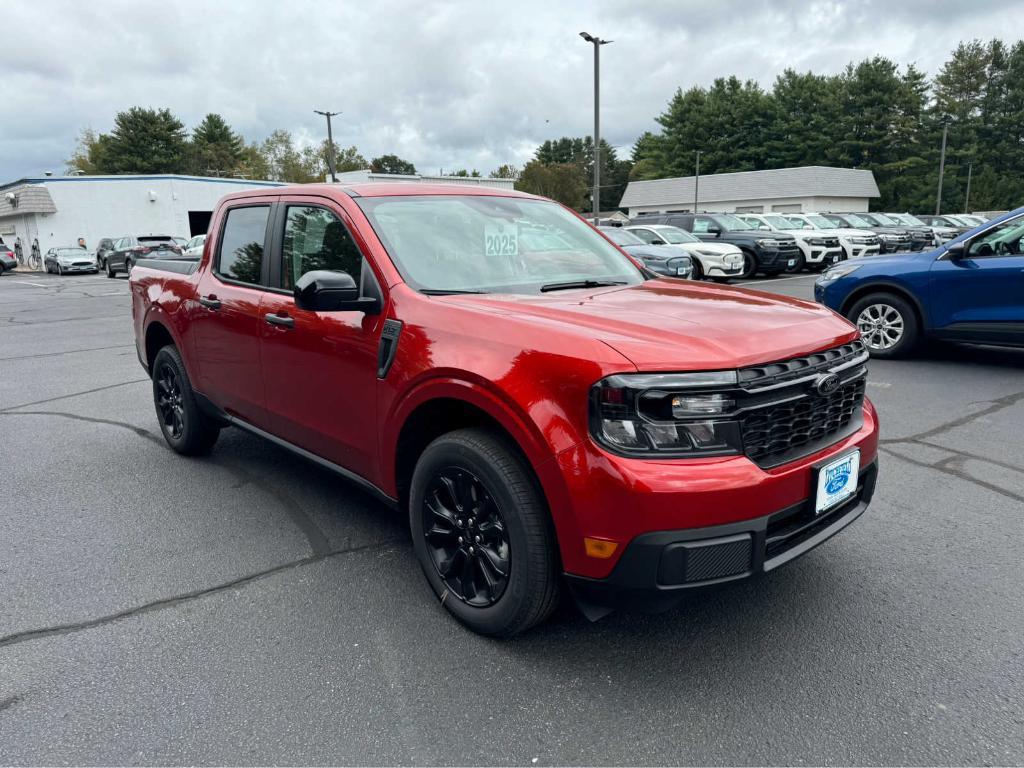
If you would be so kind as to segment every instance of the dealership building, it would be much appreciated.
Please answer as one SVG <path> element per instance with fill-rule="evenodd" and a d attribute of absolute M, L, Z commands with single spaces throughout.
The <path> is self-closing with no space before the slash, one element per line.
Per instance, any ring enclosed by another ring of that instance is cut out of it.
<path fill-rule="evenodd" d="M 206 232 L 213 209 L 220 198 L 229 193 L 249 189 L 280 186 L 279 182 L 171 175 L 49 176 L 20 179 L 0 186 L 0 239 L 13 250 L 19 237 L 25 257 L 29 255 L 33 241 L 38 240 L 40 252 L 44 254 L 50 247 L 75 245 L 80 237 L 85 238 L 87 250 L 94 251 L 99 239 L 129 235 L 148 234 L 188 237 Z"/>
<path fill-rule="evenodd" d="M 870 200 L 880 196 L 872 171 L 820 166 L 801 167 L 707 175 L 629 182 L 619 207 L 628 209 L 630 217 L 645 212 L 690 212 L 697 211 L 738 213 L 797 212 L 818 212 L 825 211 L 848 212 L 868 211 Z"/>

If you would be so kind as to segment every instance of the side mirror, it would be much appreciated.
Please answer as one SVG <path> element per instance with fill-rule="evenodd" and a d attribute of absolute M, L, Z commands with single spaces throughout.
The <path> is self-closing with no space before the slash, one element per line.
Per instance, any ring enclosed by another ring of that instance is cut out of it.
<path fill-rule="evenodd" d="M 967 249 L 964 242 L 958 242 L 947 247 L 947 253 L 950 259 L 951 260 L 955 261 L 963 259 L 967 257 Z"/>
<path fill-rule="evenodd" d="M 375 297 L 360 297 L 360 291 L 351 275 L 343 271 L 316 270 L 303 274 L 295 285 L 293 292 L 297 308 L 314 311 L 361 311 L 371 315 L 380 312 L 380 301 Z"/>
<path fill-rule="evenodd" d="M 707 233 L 711 234 L 717 237 L 721 234 L 722 231 L 720 227 L 716 226 L 708 226 Z"/>

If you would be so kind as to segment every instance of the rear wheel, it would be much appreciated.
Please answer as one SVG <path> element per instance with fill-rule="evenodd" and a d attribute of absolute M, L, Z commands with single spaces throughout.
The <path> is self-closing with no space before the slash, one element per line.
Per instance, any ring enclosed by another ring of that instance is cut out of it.
<path fill-rule="evenodd" d="M 104 267 L 107 278 L 115 278 L 115 273 L 110 262 L 107 258 L 104 262 Z"/>
<path fill-rule="evenodd" d="M 916 315 L 912 307 L 902 298 L 890 293 L 875 293 L 864 297 L 853 304 L 847 313 L 847 318 L 857 326 L 871 355 L 880 358 L 896 358 L 903 357 L 911 353 L 918 342 L 919 327 Z"/>
<path fill-rule="evenodd" d="M 130 277 L 133 266 L 133 263 L 131 259 L 125 259 L 125 269 L 128 276 Z"/>
<path fill-rule="evenodd" d="M 523 632 L 548 617 L 557 605 L 560 589 L 559 565 L 555 539 L 543 498 L 525 461 L 504 441 L 481 429 L 463 429 L 439 437 L 426 448 L 415 466 L 410 492 L 410 522 L 415 552 L 430 585 L 446 609 L 473 631 L 490 636 L 507 637 Z"/>
<path fill-rule="evenodd" d="M 205 455 L 211 450 L 219 435 L 220 427 L 215 421 L 201 411 L 196 400 L 180 355 L 174 346 L 168 344 L 159 351 L 153 362 L 152 381 L 154 402 L 161 430 L 169 446 L 178 453 L 185 455 Z"/>

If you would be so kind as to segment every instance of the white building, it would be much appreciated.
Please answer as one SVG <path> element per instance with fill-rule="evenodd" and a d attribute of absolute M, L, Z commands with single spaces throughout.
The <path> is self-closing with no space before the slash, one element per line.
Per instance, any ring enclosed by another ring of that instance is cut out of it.
<path fill-rule="evenodd" d="M 880 197 L 872 171 L 818 166 L 743 172 L 701 175 L 696 186 L 694 176 L 629 182 L 619 207 L 628 208 L 631 218 L 642 212 L 693 212 L 695 203 L 695 186 L 697 194 L 696 208 L 700 211 L 742 213 L 825 211 L 848 212 L 868 211 L 870 199 Z"/>
<path fill-rule="evenodd" d="M 100 238 L 144 234 L 158 234 L 186 237 L 206 232 L 212 211 L 219 199 L 228 193 L 252 188 L 281 186 L 278 182 L 215 178 L 178 175 L 120 175 L 116 176 L 50 176 L 20 179 L 0 186 L 0 239 L 13 250 L 19 237 L 26 258 L 37 238 L 41 254 L 53 246 L 74 246 L 80 237 L 85 238 L 87 249 L 93 252 Z"/>
<path fill-rule="evenodd" d="M 480 186 L 511 190 L 514 189 L 514 181 L 510 179 L 499 179 L 479 177 L 470 177 L 447 175 L 407 175 L 375 173 L 368 169 L 336 173 L 338 183 L 345 184 L 373 182 L 413 182 L 447 184 Z M 326 182 L 332 181 L 328 174 Z"/>

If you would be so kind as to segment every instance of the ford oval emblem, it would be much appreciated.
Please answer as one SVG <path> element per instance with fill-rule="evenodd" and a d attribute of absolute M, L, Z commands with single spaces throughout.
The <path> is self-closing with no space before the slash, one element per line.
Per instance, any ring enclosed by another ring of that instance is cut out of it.
<path fill-rule="evenodd" d="M 840 492 L 846 486 L 850 476 L 850 466 L 847 464 L 842 467 L 838 468 L 832 476 L 828 479 L 825 487 L 826 491 L 829 495 L 834 495 Z"/>
<path fill-rule="evenodd" d="M 837 391 L 841 383 L 839 377 L 835 374 L 824 374 L 816 380 L 814 387 L 818 394 L 822 396 L 828 396 Z"/>

